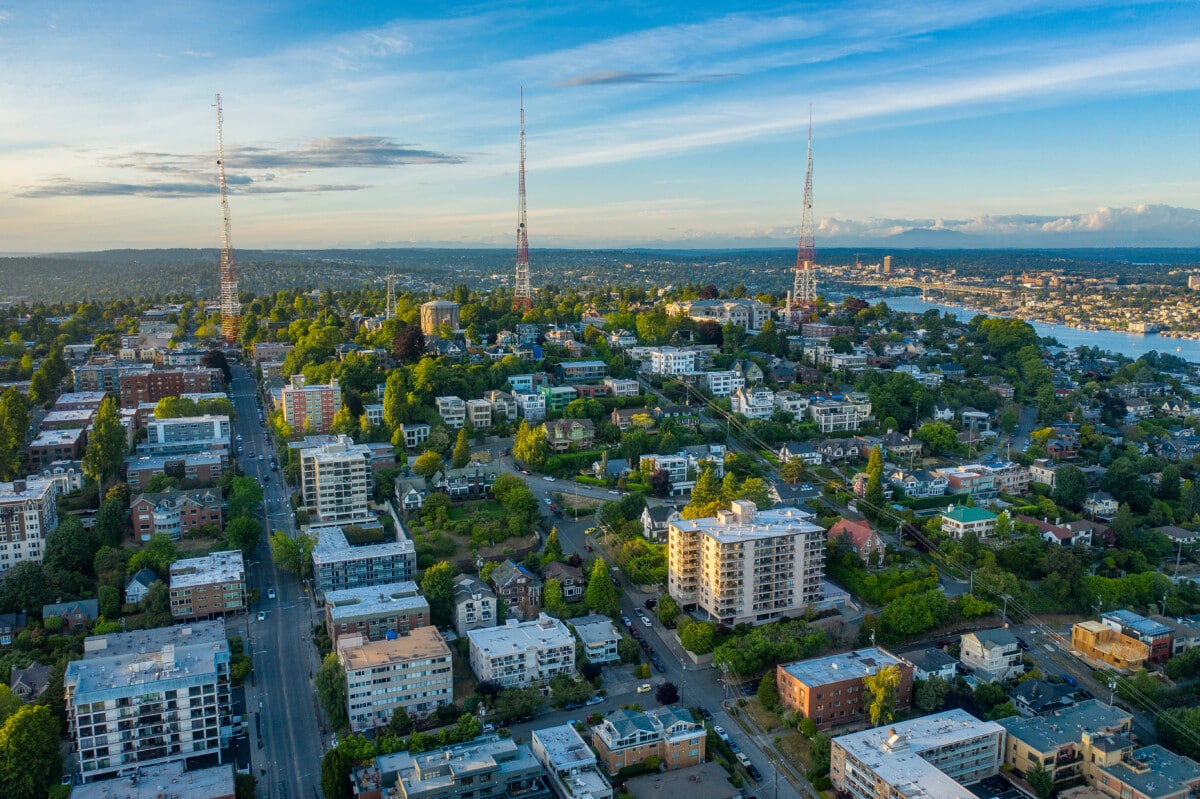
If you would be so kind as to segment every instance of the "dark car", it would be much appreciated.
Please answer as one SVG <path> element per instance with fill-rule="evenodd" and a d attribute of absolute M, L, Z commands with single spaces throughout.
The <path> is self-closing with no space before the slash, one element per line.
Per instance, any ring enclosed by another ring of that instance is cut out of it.
<path fill-rule="evenodd" d="M 700 716 L 705 720 L 711 720 L 712 716 L 711 712 L 702 706 L 698 706 L 696 709 Z"/>
<path fill-rule="evenodd" d="M 762 775 L 759 769 L 754 765 L 752 764 L 746 768 L 748 774 L 754 781 L 759 782 L 762 780 Z"/>
<path fill-rule="evenodd" d="M 650 653 L 650 646 L 649 642 L 644 639 L 639 639 L 639 644 L 643 651 Z"/>
<path fill-rule="evenodd" d="M 666 670 L 664 666 L 661 661 L 655 660 L 653 664 L 659 673 L 664 673 Z"/>
<path fill-rule="evenodd" d="M 652 597 L 645 600 L 644 605 L 647 609 L 654 609 L 657 604 L 657 599 Z"/>
<path fill-rule="evenodd" d="M 1021 650 L 1029 650 L 1029 644 L 1023 639 L 1019 637 L 1016 637 L 1016 641 L 1018 646 Z"/>
<path fill-rule="evenodd" d="M 585 703 L 576 701 L 577 702 L 571 702 L 565 705 L 563 709 L 568 711 L 583 708 L 585 705 Z"/>

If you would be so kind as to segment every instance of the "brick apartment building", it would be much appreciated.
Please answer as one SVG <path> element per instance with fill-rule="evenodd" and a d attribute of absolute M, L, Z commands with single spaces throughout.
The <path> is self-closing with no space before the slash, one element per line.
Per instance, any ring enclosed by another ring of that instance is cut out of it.
<path fill-rule="evenodd" d="M 913 683 L 913 669 L 911 665 L 880 648 L 874 647 L 777 666 L 776 678 L 779 694 L 784 707 L 813 720 L 821 731 L 841 726 L 861 724 L 868 720 L 866 712 L 870 699 L 864 685 L 864 678 L 873 675 L 883 667 L 894 666 L 901 671 L 901 681 L 897 691 L 896 708 L 900 710 L 911 707 Z"/>
<path fill-rule="evenodd" d="M 166 397 L 176 397 L 186 393 L 211 393 L 220 391 L 223 383 L 223 376 L 220 369 L 210 368 L 194 369 L 143 370 L 120 375 L 118 382 L 121 408 L 135 409 L 142 403 L 155 403 Z"/>
<path fill-rule="evenodd" d="M 171 566 L 169 594 L 172 617 L 177 621 L 196 619 L 209 619 L 245 611 L 247 607 L 244 560 L 241 552 L 236 550 L 212 553 L 206 556 L 177 561 Z"/>

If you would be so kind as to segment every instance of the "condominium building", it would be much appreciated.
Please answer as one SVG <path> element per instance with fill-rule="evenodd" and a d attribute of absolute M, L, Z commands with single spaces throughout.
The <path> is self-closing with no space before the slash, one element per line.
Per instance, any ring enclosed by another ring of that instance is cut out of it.
<path fill-rule="evenodd" d="M 87 438 L 85 429 L 42 429 L 27 447 L 31 470 L 39 471 L 45 468 L 52 462 L 62 460 L 80 460 L 85 450 Z"/>
<path fill-rule="evenodd" d="M 130 507 L 134 533 L 144 541 L 157 534 L 168 535 L 172 541 L 178 541 L 188 532 L 206 526 L 214 526 L 219 530 L 223 524 L 221 491 L 217 488 L 184 490 L 169 488 L 163 492 L 138 494 L 132 501 Z"/>
<path fill-rule="evenodd" d="M 601 360 L 561 361 L 556 367 L 557 376 L 565 383 L 582 383 L 595 382 L 603 379 L 607 372 L 607 364 Z"/>
<path fill-rule="evenodd" d="M 1132 731 L 1132 714 L 1122 709 L 1107 705 L 1098 700 L 1091 699 L 1047 715 L 1027 718 L 1013 717 L 999 720 L 1008 735 L 1004 753 L 1004 763 L 1022 778 L 1037 764 L 1041 764 L 1056 785 L 1080 781 L 1084 776 L 1085 747 L 1092 741 L 1128 737 Z"/>
<path fill-rule="evenodd" d="M 453 703 L 453 673 L 450 648 L 436 628 L 425 626 L 401 636 L 390 635 L 382 640 L 367 641 L 360 635 L 346 635 L 337 642 L 337 654 L 346 674 L 348 715 L 352 732 L 367 731 L 388 723 L 397 708 L 404 708 L 411 718 L 424 718 L 441 706 Z"/>
<path fill-rule="evenodd" d="M 25 561 L 42 562 L 46 538 L 58 525 L 57 493 L 54 481 L 49 479 L 30 479 L 0 483 L 0 571 L 5 571 L 20 562 Z"/>
<path fill-rule="evenodd" d="M 522 623 L 511 619 L 503 626 L 470 630 L 468 634 L 471 667 L 480 682 L 494 682 L 505 687 L 545 686 L 552 677 L 563 674 L 573 677 L 576 673 L 574 653 L 576 640 L 563 622 L 542 613 L 534 620 Z"/>
<path fill-rule="evenodd" d="M 697 723 L 685 709 L 674 705 L 667 705 L 648 711 L 618 709 L 607 715 L 602 723 L 592 728 L 592 743 L 603 766 L 610 775 L 615 775 L 623 768 L 641 763 L 650 757 L 656 757 L 667 770 L 685 768 L 703 763 L 706 756 L 706 731 L 703 723 Z"/>
<path fill-rule="evenodd" d="M 465 425 L 467 409 L 466 404 L 461 398 L 455 396 L 440 396 L 435 398 L 435 402 L 439 416 L 450 429 L 460 429 Z"/>
<path fill-rule="evenodd" d="M 470 575 L 457 575 L 454 580 L 454 593 L 455 615 L 454 629 L 459 636 L 463 636 L 472 630 L 493 627 L 497 624 L 497 596 L 482 580 Z"/>
<path fill-rule="evenodd" d="M 533 755 L 546 770 L 552 788 L 558 799 L 612 799 L 613 787 L 598 769 L 596 756 L 580 736 L 573 724 L 566 724 L 532 731 L 530 747 Z"/>
<path fill-rule="evenodd" d="M 429 437 L 432 430 L 431 424 L 423 423 L 418 423 L 414 424 L 404 424 L 400 426 L 404 440 L 406 449 L 415 449 L 425 442 Z"/>
<path fill-rule="evenodd" d="M 822 435 L 834 432 L 856 431 L 864 423 L 871 419 L 871 404 L 869 400 L 841 401 L 837 400 L 811 401 L 808 410 L 809 416 L 818 426 Z"/>
<path fill-rule="evenodd" d="M 720 397 L 732 396 L 737 391 L 745 387 L 745 379 L 741 373 L 733 370 L 721 370 L 698 373 L 697 378 L 705 386 L 713 396 Z"/>
<path fill-rule="evenodd" d="M 355 771 L 352 777 L 358 797 L 402 797 L 406 799 L 550 799 L 552 793 L 547 785 L 545 769 L 534 757 L 528 745 L 494 735 L 485 735 L 471 741 L 417 754 L 402 752 L 377 757 L 373 765 Z"/>
<path fill-rule="evenodd" d="M 416 556 L 414 544 L 398 530 L 396 541 L 362 546 L 352 546 L 339 526 L 325 526 L 306 531 L 317 540 L 312 551 L 315 587 L 322 596 L 333 591 L 362 587 L 377 586 L 413 580 L 416 572 Z"/>
<path fill-rule="evenodd" d="M 959 708 L 885 727 L 878 727 L 838 737 L 832 741 L 830 776 L 835 791 L 858 799 L 974 799 L 975 795 L 968 786 L 998 774 L 1004 751 L 1005 729 L 997 723 L 981 721 Z"/>
<path fill-rule="evenodd" d="M 221 369 L 211 368 L 194 369 L 175 369 L 163 370 L 141 369 L 121 374 L 118 379 L 118 388 L 121 408 L 134 409 L 144 402 L 156 403 L 165 397 L 177 397 L 186 393 L 208 393 L 220 391 L 224 382 Z"/>
<path fill-rule="evenodd" d="M 347 436 L 342 435 L 332 442 L 327 442 L 315 447 L 300 449 L 301 500 L 315 522 L 326 524 L 362 522 L 375 522 L 375 516 L 368 510 L 368 499 L 374 488 L 374 480 L 370 465 L 371 452 L 369 446 L 356 444 Z"/>
<path fill-rule="evenodd" d="M 126 481 L 132 490 L 140 490 L 152 476 L 160 474 L 170 474 L 183 477 L 181 479 L 209 482 L 216 481 L 224 472 L 224 460 L 218 452 L 198 452 L 177 456 L 141 456 L 125 458 Z"/>
<path fill-rule="evenodd" d="M 493 426 L 493 414 L 492 403 L 484 399 L 471 399 L 466 402 L 467 414 L 467 419 L 473 429 L 478 430 L 485 430 Z"/>
<path fill-rule="evenodd" d="M 281 394 L 282 409 L 284 420 L 295 436 L 305 435 L 314 433 L 321 434 L 330 432 L 334 416 L 342 405 L 342 395 L 338 380 L 333 379 L 330 384 L 307 385 L 303 375 L 292 375 L 288 385 L 283 388 Z"/>
<path fill-rule="evenodd" d="M 521 417 L 531 424 L 545 420 L 547 412 L 547 404 L 546 397 L 540 392 L 523 393 L 515 391 L 513 397 Z"/>
<path fill-rule="evenodd" d="M 229 416 L 224 415 L 208 415 L 196 417 L 180 417 L 149 421 L 147 425 L 147 440 L 138 446 L 138 455 L 159 456 L 175 456 L 193 453 L 212 451 L 228 457 L 231 444 L 231 429 Z"/>
<path fill-rule="evenodd" d="M 294 344 L 283 342 L 258 342 L 253 345 L 253 353 L 252 358 L 255 363 L 261 363 L 265 361 L 283 361 L 294 348 Z"/>
<path fill-rule="evenodd" d="M 697 371 L 696 366 L 697 351 L 668 347 L 656 347 L 648 349 L 647 357 L 641 363 L 641 370 L 651 374 L 670 375 L 690 374 Z"/>
<path fill-rule="evenodd" d="M 334 646 L 344 636 L 357 635 L 368 641 L 382 640 L 390 634 L 404 635 L 416 629 L 430 625 L 430 607 L 414 581 L 360 587 L 328 592 L 325 596 L 325 613 L 326 629 Z"/>
<path fill-rule="evenodd" d="M 55 401 L 53 407 L 56 411 L 79 410 L 98 410 L 99 406 L 108 395 L 103 391 L 84 391 L 82 392 L 69 392 L 59 395 Z"/>
<path fill-rule="evenodd" d="M 734 391 L 730 398 L 732 412 L 741 414 L 750 419 L 767 420 L 771 419 L 774 413 L 774 393 L 769 389 L 761 387 L 750 389 L 743 387 Z"/>
<path fill-rule="evenodd" d="M 170 566 L 169 591 L 172 617 L 177 620 L 212 618 L 245 611 L 247 607 L 244 558 L 240 549 L 210 553 L 205 556 L 179 560 Z"/>
<path fill-rule="evenodd" d="M 172 761 L 150 766 L 138 766 L 136 773 L 97 780 L 73 787 L 69 795 L 73 799 L 163 799 L 163 786 L 170 785 L 172 790 L 168 795 L 172 799 L 236 799 L 234 765 L 231 763 L 187 770 L 184 761 Z"/>
<path fill-rule="evenodd" d="M 810 604 L 820 601 L 825 549 L 825 531 L 810 521 L 812 514 L 789 506 L 760 512 L 751 501 L 735 500 L 729 510 L 720 510 L 715 517 L 672 521 L 668 527 L 668 591 L 683 609 L 699 608 L 720 623 L 731 625 L 742 623 L 760 624 L 800 613 Z"/>
<path fill-rule="evenodd" d="M 571 626 L 582 643 L 584 655 L 589 663 L 614 663 L 620 660 L 618 646 L 622 635 L 609 617 L 597 614 L 591 614 L 571 621 Z"/>
<path fill-rule="evenodd" d="M 607 377 L 603 379 L 602 384 L 609 389 L 612 396 L 617 397 L 637 397 L 640 393 L 640 385 L 638 381 L 633 379 L 628 379 Z"/>
<path fill-rule="evenodd" d="M 230 655 L 223 622 L 217 621 L 92 637 L 85 640 L 84 659 L 69 662 L 64 678 L 69 728 L 84 781 L 123 770 L 217 753 L 231 734 L 229 673 Z"/>
<path fill-rule="evenodd" d="M 507 392 L 496 390 L 492 390 L 484 394 L 484 400 L 491 405 L 493 419 L 503 418 L 506 422 L 515 422 L 518 418 L 518 407 L 513 395 Z"/>
<path fill-rule="evenodd" d="M 780 698 L 784 707 L 814 721 L 820 730 L 864 722 L 870 697 L 865 687 L 865 679 L 888 667 L 899 669 L 901 679 L 896 695 L 896 709 L 902 710 L 911 706 L 913 666 L 878 646 L 854 651 L 776 666 L 776 681 Z"/>

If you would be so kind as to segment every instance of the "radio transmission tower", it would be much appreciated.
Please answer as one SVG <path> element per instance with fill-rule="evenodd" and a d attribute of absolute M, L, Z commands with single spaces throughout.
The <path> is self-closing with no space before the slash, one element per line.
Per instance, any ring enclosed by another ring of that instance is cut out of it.
<path fill-rule="evenodd" d="M 223 146 L 223 113 L 221 96 L 218 92 L 215 101 L 217 123 L 219 190 L 223 224 L 223 235 L 220 259 L 220 293 L 221 329 L 224 340 L 231 344 L 236 341 L 240 324 L 240 307 L 236 266 L 231 241 L 231 217 L 227 197 L 227 187 Z"/>
<path fill-rule="evenodd" d="M 797 257 L 792 295 L 793 308 L 812 305 L 817 297 L 817 276 L 815 260 L 815 225 L 813 215 L 813 194 L 812 183 L 813 173 L 811 108 L 808 136 L 807 168 L 803 199 L 803 206 Z"/>
<path fill-rule="evenodd" d="M 517 238 L 516 271 L 514 289 L 514 309 L 520 311 L 529 310 L 532 306 L 532 292 L 529 268 L 527 228 L 525 165 L 526 144 L 524 123 L 523 90 L 522 86 L 520 97 L 520 119 L 519 150 L 520 154 L 519 173 L 519 193 Z"/>

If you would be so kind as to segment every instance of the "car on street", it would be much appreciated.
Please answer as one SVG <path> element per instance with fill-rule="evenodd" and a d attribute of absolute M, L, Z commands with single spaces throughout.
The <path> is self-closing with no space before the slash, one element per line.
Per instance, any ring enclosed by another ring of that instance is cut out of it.
<path fill-rule="evenodd" d="M 646 609 L 652 610 L 656 608 L 658 600 L 652 597 L 645 600 L 644 605 Z"/>
<path fill-rule="evenodd" d="M 543 477 L 544 481 L 549 482 L 555 482 L 556 478 L 550 475 L 544 475 Z"/>
<path fill-rule="evenodd" d="M 257 457 L 258 460 L 262 460 L 264 459 L 264 455 L 261 453 L 259 453 Z"/>
<path fill-rule="evenodd" d="M 637 686 L 637 693 L 648 693 L 653 689 L 649 683 L 645 683 Z"/>
<path fill-rule="evenodd" d="M 276 599 L 277 593 L 276 595 L 276 591 L 273 587 L 268 589 L 268 598 L 272 600 Z"/>
<path fill-rule="evenodd" d="M 752 763 L 746 766 L 747 774 L 756 782 L 760 782 L 762 779 L 762 775 L 759 769 Z"/>
<path fill-rule="evenodd" d="M 549 497 L 545 497 L 544 499 L 544 503 L 548 506 L 552 506 L 553 502 L 551 498 Z"/>
<path fill-rule="evenodd" d="M 259 611 L 257 614 L 257 621 L 265 621 L 267 616 L 266 611 Z"/>
<path fill-rule="evenodd" d="M 714 733 L 723 741 L 728 742 L 730 740 L 727 732 L 723 727 L 718 725 L 714 725 L 713 728 Z"/>
<path fill-rule="evenodd" d="M 575 701 L 566 704 L 562 709 L 568 711 L 582 708 L 585 706 L 584 702 Z"/>
<path fill-rule="evenodd" d="M 637 639 L 639 644 L 643 651 L 649 653 L 650 651 L 650 646 L 649 642 L 644 639 Z"/>
<path fill-rule="evenodd" d="M 631 619 L 627 616 L 623 614 L 621 617 L 622 623 L 627 627 L 632 627 L 632 623 Z"/>
<path fill-rule="evenodd" d="M 705 720 L 711 720 L 712 716 L 711 712 L 702 706 L 698 706 L 696 709 L 700 716 Z"/>
<path fill-rule="evenodd" d="M 585 706 L 594 706 L 603 703 L 604 697 L 598 695 L 592 697 L 585 702 Z"/>
<path fill-rule="evenodd" d="M 522 474 L 527 476 L 531 475 L 529 471 L 523 468 L 518 469 L 518 471 Z"/>
<path fill-rule="evenodd" d="M 496 726 L 492 723 L 488 723 L 482 726 L 482 733 L 492 733 L 496 731 Z"/>
<path fill-rule="evenodd" d="M 735 755 L 738 762 L 744 767 L 748 769 L 752 765 L 753 765 L 748 756 L 741 752 L 736 752 Z"/>
<path fill-rule="evenodd" d="M 621 493 L 617 490 L 613 489 L 608 491 L 609 494 L 619 496 L 620 494 Z"/>
<path fill-rule="evenodd" d="M 597 527 L 590 527 L 584 530 L 584 535 L 591 535 L 597 532 Z"/>
<path fill-rule="evenodd" d="M 636 627 L 631 626 L 629 628 L 629 632 L 634 639 L 641 640 L 641 636 Z"/>
<path fill-rule="evenodd" d="M 665 673 L 666 669 L 663 663 L 659 660 L 654 660 L 653 664 L 656 670 L 660 673 Z"/>
<path fill-rule="evenodd" d="M 640 614 L 640 618 L 643 624 L 647 627 L 651 627 L 652 623 L 649 617 L 644 614 Z"/>

